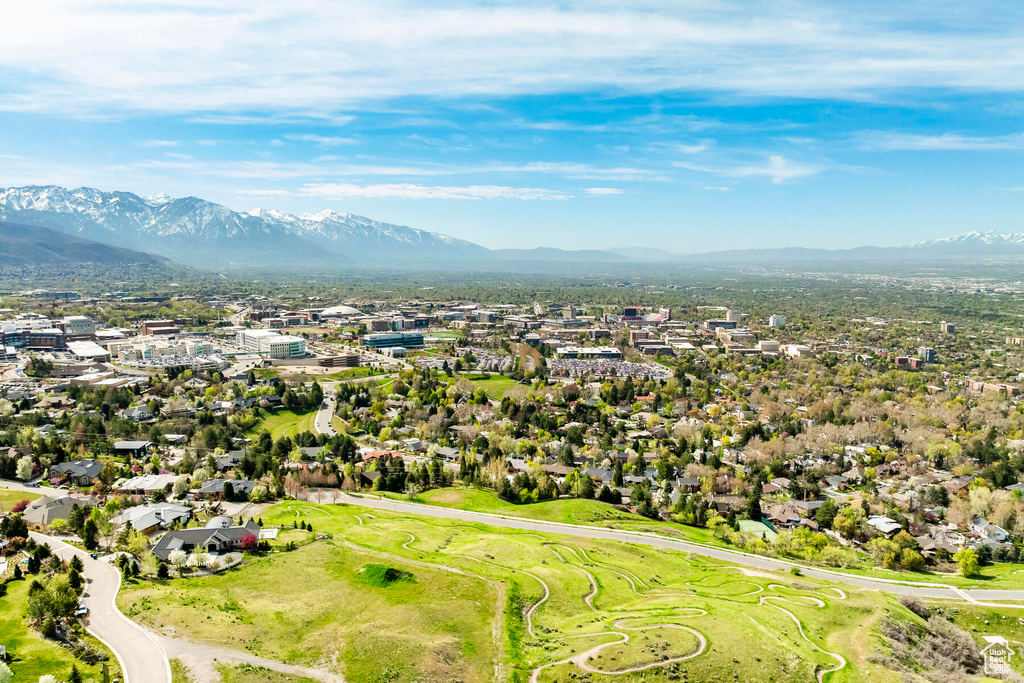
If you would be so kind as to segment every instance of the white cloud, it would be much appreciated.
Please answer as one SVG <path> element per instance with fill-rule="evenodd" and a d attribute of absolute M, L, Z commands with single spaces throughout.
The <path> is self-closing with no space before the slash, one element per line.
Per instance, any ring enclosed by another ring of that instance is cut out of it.
<path fill-rule="evenodd" d="M 525 188 L 489 185 L 463 186 L 427 186 L 407 183 L 362 185 L 342 183 L 325 183 L 321 184 L 306 184 L 299 190 L 298 195 L 328 199 L 373 198 L 378 199 L 449 199 L 468 200 L 491 199 L 547 200 L 563 200 L 570 199 L 571 195 L 551 190 L 539 188 Z"/>
<path fill-rule="evenodd" d="M 678 167 L 725 177 L 753 177 L 762 176 L 770 178 L 772 184 L 780 184 L 790 180 L 819 174 L 826 169 L 818 164 L 798 162 L 788 159 L 781 155 L 773 155 L 768 157 L 764 163 L 733 166 L 711 166 L 695 164 L 687 162 L 673 162 Z"/>
<path fill-rule="evenodd" d="M 998 136 L 968 136 L 952 133 L 933 135 L 892 133 L 868 132 L 857 136 L 862 148 L 871 150 L 894 151 L 998 151 L 1024 148 L 1024 133 Z"/>
<path fill-rule="evenodd" d="M 583 189 L 587 196 L 599 196 L 620 195 L 624 193 L 624 190 L 618 188 L 604 187 L 591 187 Z"/>
<path fill-rule="evenodd" d="M 703 188 L 704 190 L 711 191 L 727 192 L 730 191 L 730 187 L 720 186 L 708 186 Z"/>
<path fill-rule="evenodd" d="M 472 5 L 454 0 L 426 3 L 402 0 L 325 3 L 318 0 L 220 0 L 215 3 L 185 0 L 170 3 L 90 2 L 55 0 L 43 3 L 7 3 L 4 23 L 11 27 L 0 44 L 0 69 L 5 74 L 2 110 L 63 112 L 83 116 L 145 111 L 188 113 L 205 122 L 234 123 L 343 118 L 364 103 L 414 96 L 451 100 L 459 97 L 605 91 L 648 93 L 675 91 L 734 93 L 745 96 L 872 98 L 883 92 L 907 93 L 909 88 L 933 88 L 967 92 L 1017 93 L 1024 89 L 1024 51 L 1020 50 L 1022 7 L 1002 2 L 995 13 L 965 3 L 904 3 L 899 11 L 879 12 L 873 3 L 822 3 L 809 0 L 751 5 L 737 0 L 716 3 L 643 0 L 631 4 L 571 1 L 555 4 L 504 1 Z"/>
<path fill-rule="evenodd" d="M 139 144 L 144 147 L 174 147 L 180 145 L 180 141 L 174 140 L 152 139 L 143 141 Z"/>
<path fill-rule="evenodd" d="M 325 146 L 334 146 L 346 144 L 352 144 L 356 142 L 355 138 L 336 136 L 325 136 L 314 134 L 287 134 L 282 137 L 289 140 L 313 143 Z"/>

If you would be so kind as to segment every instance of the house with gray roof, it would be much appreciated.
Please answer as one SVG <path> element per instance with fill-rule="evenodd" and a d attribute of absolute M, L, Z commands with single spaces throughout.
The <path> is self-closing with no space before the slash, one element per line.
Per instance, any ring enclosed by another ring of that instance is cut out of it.
<path fill-rule="evenodd" d="M 100 474 L 104 467 L 103 463 L 97 461 L 92 459 L 66 462 L 57 464 L 50 467 L 50 477 L 57 476 L 63 478 L 67 478 L 70 483 L 82 486 L 86 486 L 92 483 Z"/>
<path fill-rule="evenodd" d="M 240 499 L 248 499 L 249 495 L 255 486 L 255 482 L 250 480 L 216 479 L 211 479 L 203 483 L 193 494 L 195 499 L 222 499 L 224 495 L 225 485 L 230 483 L 233 491 L 233 497 Z"/>
<path fill-rule="evenodd" d="M 151 503 L 128 508 L 112 520 L 115 525 L 120 526 L 130 525 L 135 531 L 148 535 L 171 528 L 176 523 L 185 526 L 192 517 L 193 509 L 185 506 L 168 503 Z"/>
<path fill-rule="evenodd" d="M 217 554 L 240 550 L 244 538 L 251 536 L 259 537 L 261 529 L 254 521 L 250 520 L 241 526 L 185 529 L 167 532 L 153 547 L 153 553 L 164 561 L 168 561 L 172 552 L 179 550 L 189 553 L 200 551 Z"/>

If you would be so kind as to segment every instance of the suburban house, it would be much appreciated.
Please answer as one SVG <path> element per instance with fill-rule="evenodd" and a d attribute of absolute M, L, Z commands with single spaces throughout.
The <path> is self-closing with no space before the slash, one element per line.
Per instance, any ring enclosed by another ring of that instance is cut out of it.
<path fill-rule="evenodd" d="M 213 554 L 225 553 L 240 549 L 243 539 L 249 536 L 259 537 L 261 529 L 254 521 L 250 520 L 241 526 L 186 529 L 167 532 L 153 547 L 153 553 L 162 560 L 169 561 L 171 552 L 178 550 L 188 553 L 203 551 Z"/>
<path fill-rule="evenodd" d="M 902 528 L 900 524 L 894 520 L 885 516 L 874 515 L 867 518 L 867 524 L 875 529 L 882 534 L 888 536 L 899 532 Z"/>
<path fill-rule="evenodd" d="M 112 520 L 115 525 L 120 526 L 130 525 L 135 531 L 148 535 L 171 528 L 175 523 L 185 526 L 192 517 L 192 509 L 186 506 L 164 503 L 153 503 L 128 508 Z"/>
<path fill-rule="evenodd" d="M 249 495 L 255 486 L 255 482 L 248 480 L 211 479 L 203 483 L 198 489 L 193 492 L 194 499 L 224 499 L 225 484 L 230 484 L 233 491 L 233 498 L 248 499 Z"/>
<path fill-rule="evenodd" d="M 983 517 L 978 516 L 974 516 L 970 523 L 970 530 L 977 535 L 980 539 L 1001 543 L 1009 540 L 1009 534 L 1006 530 L 999 526 L 991 523 Z"/>
<path fill-rule="evenodd" d="M 151 420 L 154 416 L 148 405 L 143 404 L 136 406 L 131 406 L 120 411 L 120 416 L 134 422 L 142 422 Z"/>
<path fill-rule="evenodd" d="M 121 456 L 125 456 L 131 459 L 143 459 L 148 457 L 148 449 L 153 443 L 149 441 L 118 441 L 114 443 L 115 454 Z"/>
<path fill-rule="evenodd" d="M 119 484 L 115 487 L 118 492 L 131 495 L 149 496 L 156 492 L 161 491 L 167 493 L 171 492 L 174 483 L 179 475 L 171 474 L 157 474 L 155 475 L 140 475 L 127 480 Z"/>
<path fill-rule="evenodd" d="M 50 473 L 51 477 L 56 476 L 67 479 L 70 483 L 81 486 L 90 485 L 100 474 L 104 467 L 103 463 L 91 459 L 60 463 L 50 467 Z"/>
<path fill-rule="evenodd" d="M 74 505 L 81 507 L 94 507 L 99 500 L 88 496 L 68 495 L 58 498 L 54 497 L 44 497 L 36 499 L 29 504 L 24 513 L 24 519 L 29 526 L 40 528 L 46 528 L 56 519 L 67 519 Z"/>

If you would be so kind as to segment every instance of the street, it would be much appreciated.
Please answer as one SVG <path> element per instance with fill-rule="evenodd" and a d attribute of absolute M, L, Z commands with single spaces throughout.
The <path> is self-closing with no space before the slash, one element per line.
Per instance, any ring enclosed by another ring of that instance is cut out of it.
<path fill-rule="evenodd" d="M 165 653 L 154 637 L 123 615 L 116 607 L 116 598 L 121 585 L 121 575 L 117 568 L 104 561 L 92 559 L 89 554 L 70 545 L 56 537 L 30 532 L 31 537 L 39 543 L 48 543 L 55 554 L 66 560 L 76 555 L 83 560 L 86 585 L 83 601 L 89 609 L 87 619 L 87 630 L 112 650 L 121 667 L 125 683 L 171 683 L 171 674 L 169 661 Z"/>

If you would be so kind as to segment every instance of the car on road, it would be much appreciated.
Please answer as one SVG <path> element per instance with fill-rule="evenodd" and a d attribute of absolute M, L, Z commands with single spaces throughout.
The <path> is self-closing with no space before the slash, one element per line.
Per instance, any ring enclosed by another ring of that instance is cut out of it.
<path fill-rule="evenodd" d="M 95 553 L 90 553 L 90 555 L 91 559 L 96 560 L 98 559 L 98 555 Z"/>
<path fill-rule="evenodd" d="M 80 603 L 77 608 L 75 612 L 75 616 L 79 617 L 86 616 L 89 611 L 88 607 L 84 603 Z"/>

